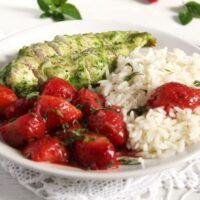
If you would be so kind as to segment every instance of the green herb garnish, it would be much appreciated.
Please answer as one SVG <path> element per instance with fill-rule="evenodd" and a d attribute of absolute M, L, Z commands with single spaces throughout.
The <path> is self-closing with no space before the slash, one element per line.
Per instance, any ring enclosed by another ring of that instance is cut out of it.
<path fill-rule="evenodd" d="M 63 117 L 63 113 L 58 109 L 52 109 L 52 112 L 55 112 L 59 117 Z"/>
<path fill-rule="evenodd" d="M 55 21 L 72 20 L 77 19 L 81 19 L 81 16 L 79 11 L 74 5 L 67 2 L 67 0 L 37 0 L 38 4 L 40 8 L 43 12 L 40 17 L 43 18 L 50 17 Z"/>
<path fill-rule="evenodd" d="M 200 81 L 199 80 L 195 80 L 193 84 L 195 85 L 193 86 L 200 87 Z"/>
<path fill-rule="evenodd" d="M 131 111 L 133 111 L 138 115 L 140 116 L 141 115 L 147 112 L 148 110 L 148 108 L 145 104 L 144 106 L 140 106 L 137 108 L 130 109 L 127 114 L 130 115 Z"/>
<path fill-rule="evenodd" d="M 131 74 L 124 77 L 124 81 L 128 81 L 132 79 L 136 76 L 139 75 L 143 75 L 143 74 L 138 72 L 135 72 L 131 73 Z"/>
<path fill-rule="evenodd" d="M 200 18 L 200 4 L 194 1 L 189 1 L 191 2 L 186 3 L 183 8 L 183 10 L 179 13 L 179 17 L 178 15 L 180 21 L 182 25 L 185 25 L 191 22 L 193 18 Z"/>
<path fill-rule="evenodd" d="M 33 92 L 29 93 L 26 97 L 27 101 L 28 100 L 35 97 L 38 98 L 39 96 L 39 92 Z"/>
<path fill-rule="evenodd" d="M 68 123 L 64 123 L 61 125 L 64 131 L 68 129 L 69 128 L 69 124 Z"/>
<path fill-rule="evenodd" d="M 121 165 L 142 165 L 142 163 L 137 159 L 139 158 L 125 157 L 121 157 L 123 158 L 119 158 L 118 161 L 119 161 Z"/>

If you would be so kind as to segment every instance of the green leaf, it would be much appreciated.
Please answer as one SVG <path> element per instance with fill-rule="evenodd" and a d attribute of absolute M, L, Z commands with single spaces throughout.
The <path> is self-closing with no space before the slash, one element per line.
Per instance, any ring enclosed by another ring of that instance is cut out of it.
<path fill-rule="evenodd" d="M 35 98 L 39 97 L 39 92 L 31 92 L 33 93 L 29 93 L 26 97 L 27 100 L 32 99 L 30 98 L 37 97 Z"/>
<path fill-rule="evenodd" d="M 192 1 L 185 4 L 185 5 L 188 10 L 189 13 L 194 17 L 200 17 L 200 4 L 194 1 Z"/>
<path fill-rule="evenodd" d="M 63 4 L 67 2 L 67 0 L 53 0 L 54 5 L 57 7 L 59 7 Z"/>
<path fill-rule="evenodd" d="M 179 15 L 179 19 L 182 25 L 185 25 L 192 21 L 193 17 L 192 18 L 191 12 L 190 14 L 187 10 L 186 12 L 180 12 Z"/>
<path fill-rule="evenodd" d="M 62 13 L 54 12 L 52 15 L 53 20 L 56 21 L 61 21 L 65 20 L 65 18 L 63 14 Z"/>
<path fill-rule="evenodd" d="M 132 79 L 136 76 L 139 75 L 143 75 L 143 74 L 138 72 L 135 72 L 131 73 L 131 74 L 124 77 L 124 81 L 128 81 Z"/>
<path fill-rule="evenodd" d="M 64 4 L 61 6 L 61 10 L 63 14 L 65 17 L 65 19 L 70 20 L 76 19 L 80 19 L 82 18 L 78 9 L 73 5 L 69 3 L 65 4 Z"/>
<path fill-rule="evenodd" d="M 121 165 L 141 165 L 142 164 L 137 158 L 123 157 L 118 159 L 120 160 L 119 161 Z"/>
<path fill-rule="evenodd" d="M 37 2 L 41 10 L 45 11 L 43 12 L 48 12 L 49 9 L 52 4 L 53 6 L 53 1 L 51 0 L 37 0 Z"/>
<path fill-rule="evenodd" d="M 133 111 L 138 115 L 140 116 L 141 115 L 147 112 L 148 110 L 147 106 L 145 104 L 144 106 L 140 106 L 137 108 L 130 109 L 127 114 L 130 115 L 131 111 Z"/>
<path fill-rule="evenodd" d="M 51 14 L 46 12 L 44 14 L 43 12 L 40 16 L 40 18 L 46 18 L 51 16 Z"/>
<path fill-rule="evenodd" d="M 199 80 L 195 80 L 193 84 L 197 87 L 200 87 L 200 81 Z"/>

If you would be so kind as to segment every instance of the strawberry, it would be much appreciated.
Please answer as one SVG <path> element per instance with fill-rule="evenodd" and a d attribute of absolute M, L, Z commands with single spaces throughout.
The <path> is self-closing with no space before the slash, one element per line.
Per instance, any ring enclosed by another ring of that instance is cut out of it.
<path fill-rule="evenodd" d="M 22 154 L 28 158 L 29 158 L 32 160 L 39 162 L 48 161 L 46 162 L 57 163 L 63 164 L 68 163 L 68 159 L 69 155 L 68 154 L 68 150 L 63 146 L 61 144 L 59 139 L 55 137 L 46 136 L 34 141 L 30 142 L 22 151 Z"/>
<path fill-rule="evenodd" d="M 36 138 L 39 138 L 43 136 L 45 132 L 45 123 L 42 117 L 38 115 L 32 113 L 28 113 L 18 118 L 14 121 L 4 125 L 0 127 L 0 132 L 5 142 L 14 147 L 20 147 L 27 143 L 27 142 Z"/>
<path fill-rule="evenodd" d="M 1 93 L 0 98 L 0 110 L 3 110 L 4 108 L 5 107 L 9 105 L 11 105 L 9 104 L 17 100 L 17 97 L 15 93 L 9 88 L 5 86 L 0 84 L 0 95 Z"/>
<path fill-rule="evenodd" d="M 158 1 L 158 0 L 147 0 L 151 3 L 159 2 Z"/>
<path fill-rule="evenodd" d="M 44 86 L 42 93 L 42 95 L 48 95 L 63 98 L 69 101 L 69 102 L 75 99 L 76 96 L 78 91 L 72 86 L 69 82 L 57 77 L 53 78 L 51 78 Z"/>
<path fill-rule="evenodd" d="M 22 99 L 17 99 L 17 100 L 11 103 L 7 106 L 5 108 L 3 111 L 3 114 L 6 119 L 9 119 L 18 117 L 26 113 L 32 108 L 33 108 L 33 106 L 36 100 L 35 98 L 28 99 L 24 98 L 20 98 Z"/>
<path fill-rule="evenodd" d="M 187 108 L 194 109 L 199 106 L 200 106 L 200 89 L 189 87 L 183 84 L 175 82 L 169 82 L 155 89 L 155 90 L 151 95 L 147 102 L 147 104 L 150 108 L 163 107 L 168 113 L 171 108 L 178 107 L 182 109 Z"/>
<path fill-rule="evenodd" d="M 85 168 L 98 169 L 117 168 L 118 164 L 115 153 L 115 149 L 112 143 L 110 143 L 108 139 L 106 137 L 100 136 L 96 134 L 90 133 L 88 133 L 87 136 L 88 137 L 88 141 L 84 140 L 86 139 L 79 140 L 75 142 L 73 150 L 73 154 L 75 159 L 79 164 Z"/>
<path fill-rule="evenodd" d="M 56 97 L 45 95 L 41 95 L 36 105 L 36 113 L 38 113 L 47 119 L 47 129 L 49 130 L 56 126 L 59 126 L 64 123 L 69 123 L 76 119 L 79 120 L 82 116 L 82 112 L 75 107 L 70 103 L 64 99 Z"/>
<path fill-rule="evenodd" d="M 81 108 L 84 114 L 84 115 L 89 116 L 91 114 L 91 110 L 94 109 L 99 109 L 105 106 L 105 100 L 103 96 L 95 92 L 85 88 L 81 88 L 78 93 L 78 96 L 76 100 L 75 101 L 75 105 Z"/>
<path fill-rule="evenodd" d="M 89 116 L 88 121 L 88 125 L 91 130 L 97 131 L 104 135 L 115 145 L 122 145 L 126 143 L 127 137 L 127 131 L 125 123 L 123 120 L 123 116 L 119 108 L 120 107 L 114 106 L 110 108 L 97 110 L 96 112 Z"/>

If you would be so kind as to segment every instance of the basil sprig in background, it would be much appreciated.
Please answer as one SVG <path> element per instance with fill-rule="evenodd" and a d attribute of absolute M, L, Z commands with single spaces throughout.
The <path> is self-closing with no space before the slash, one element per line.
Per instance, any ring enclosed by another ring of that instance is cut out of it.
<path fill-rule="evenodd" d="M 59 21 L 68 20 L 81 19 L 81 15 L 78 9 L 72 4 L 67 2 L 67 0 L 37 0 L 38 4 L 40 8 L 43 12 L 40 17 L 43 18 L 47 17 L 51 17 L 54 21 Z"/>
<path fill-rule="evenodd" d="M 181 24 L 185 25 L 192 21 L 193 18 L 200 18 L 200 4 L 194 1 L 189 1 L 191 2 L 186 3 L 183 9 L 179 14 L 179 19 L 181 23 Z"/>

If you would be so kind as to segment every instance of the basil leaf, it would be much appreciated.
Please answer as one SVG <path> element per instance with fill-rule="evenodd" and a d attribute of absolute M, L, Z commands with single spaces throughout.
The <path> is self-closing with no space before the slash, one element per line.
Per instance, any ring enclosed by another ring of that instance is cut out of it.
<path fill-rule="evenodd" d="M 50 5 L 53 5 L 53 1 L 51 0 L 37 0 L 38 4 L 42 11 L 43 9 L 44 12 L 48 12 Z"/>
<path fill-rule="evenodd" d="M 65 18 L 65 19 L 70 20 L 76 19 L 80 19 L 82 18 L 79 11 L 78 10 L 75 6 L 69 3 L 65 4 L 64 4 L 61 6 L 61 10 Z"/>
<path fill-rule="evenodd" d="M 46 18 L 51 16 L 51 14 L 46 12 L 47 13 L 42 13 L 40 16 L 40 18 Z"/>
<path fill-rule="evenodd" d="M 53 0 L 54 5 L 57 7 L 59 7 L 63 4 L 67 2 L 67 0 Z"/>
<path fill-rule="evenodd" d="M 189 13 L 194 17 L 200 17 L 200 4 L 194 1 L 192 1 L 185 4 L 185 5 L 187 8 Z"/>
<path fill-rule="evenodd" d="M 65 19 L 63 14 L 58 12 L 54 12 L 52 15 L 53 20 L 56 21 L 63 21 Z"/>
<path fill-rule="evenodd" d="M 180 12 L 179 15 L 179 19 L 182 25 L 185 25 L 192 21 L 193 18 L 191 14 L 187 11 L 185 12 Z"/>

